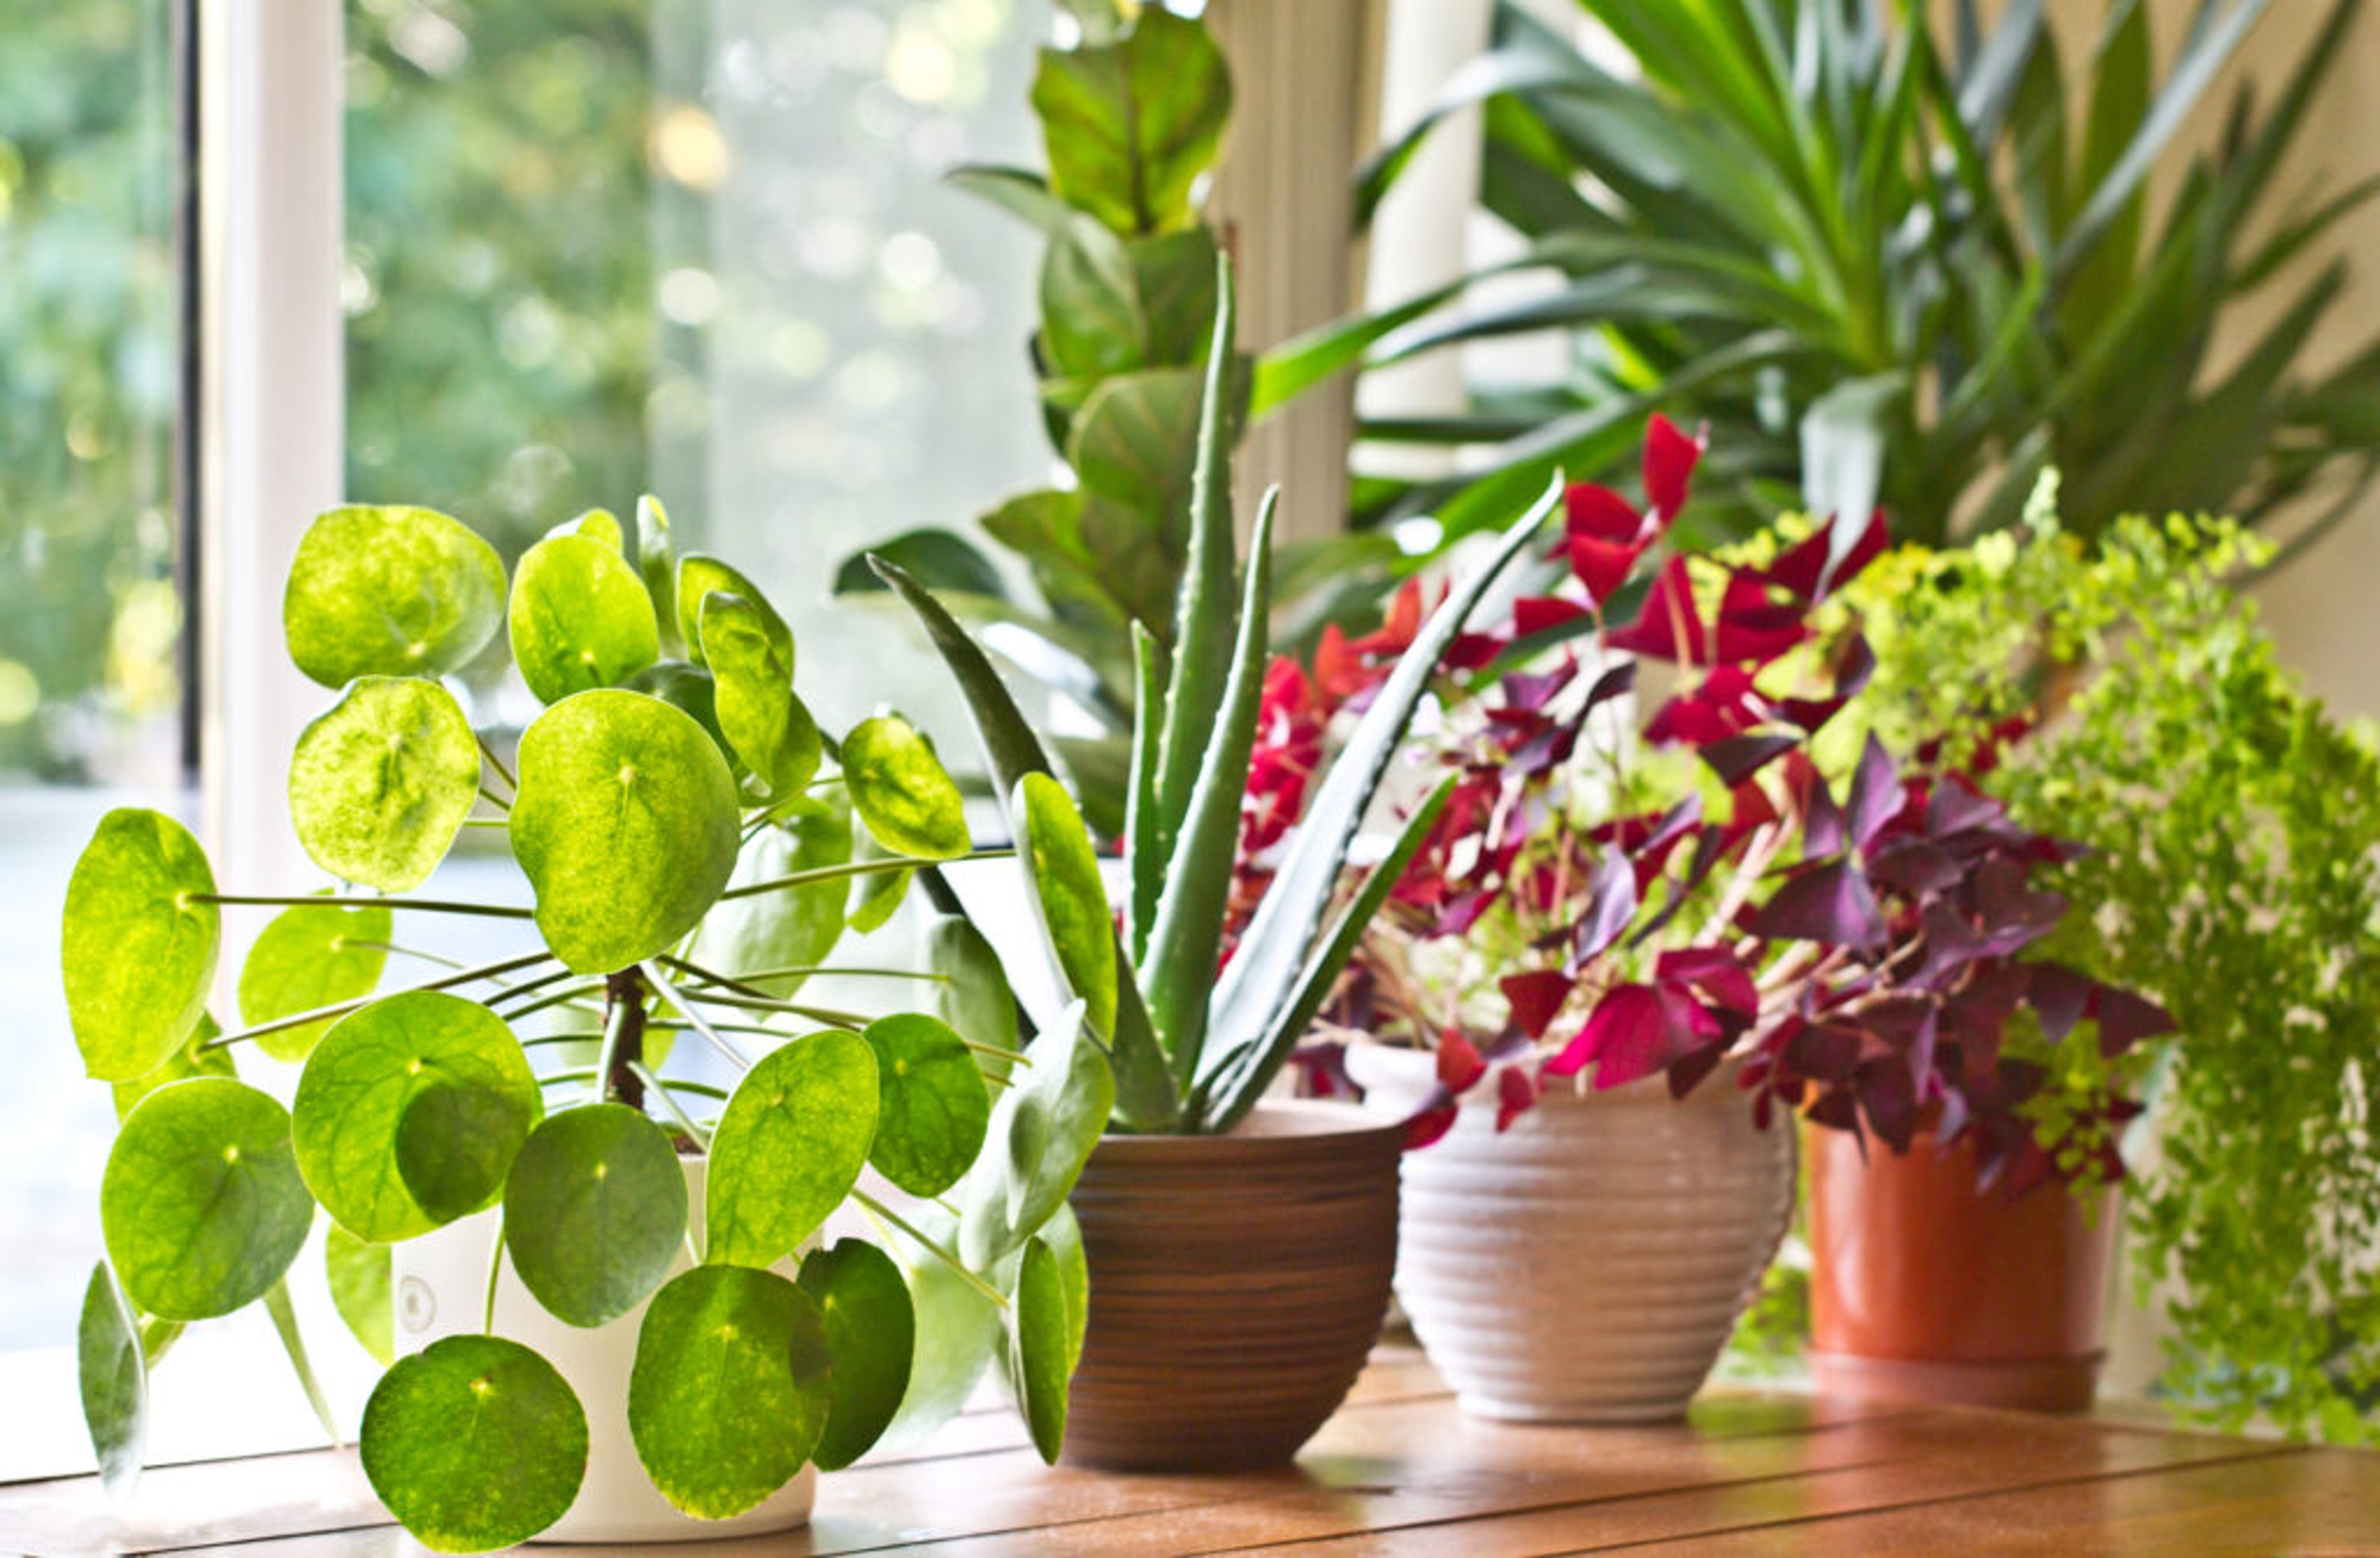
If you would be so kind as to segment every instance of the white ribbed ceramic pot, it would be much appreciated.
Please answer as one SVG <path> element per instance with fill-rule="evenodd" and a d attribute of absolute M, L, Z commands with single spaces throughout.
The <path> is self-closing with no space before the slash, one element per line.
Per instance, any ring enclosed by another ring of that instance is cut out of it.
<path fill-rule="evenodd" d="M 1404 1156 L 1396 1291 L 1427 1353 L 1469 1414 L 1521 1421 L 1612 1423 L 1674 1419 L 1702 1384 L 1786 1232 L 1794 1204 L 1794 1131 L 1755 1128 L 1729 1064 L 1679 1102 L 1658 1077 L 1597 1094 L 1560 1084 L 1500 1136 L 1493 1096 L 1463 1105 L 1452 1128 L 1437 1143 Z M 1421 1105 L 1435 1078 L 1431 1054 L 1361 1043 L 1349 1050 L 1349 1069 L 1373 1102 L 1405 1112 Z"/>
<path fill-rule="evenodd" d="M 539 1542 L 653 1544 L 780 1532 L 807 1523 L 812 1507 L 817 1472 L 809 1466 L 755 1508 L 723 1520 L 703 1520 L 683 1514 L 655 1489 L 637 1455 L 626 1418 L 628 1385 L 646 1303 L 600 1328 L 576 1328 L 552 1316 L 529 1295 L 506 1259 L 500 1269 L 493 1333 L 533 1348 L 564 1376 L 586 1413 L 589 1433 L 588 1464 L 578 1494 L 565 1516 L 534 1539 Z M 444 1336 L 480 1331 L 497 1213 L 488 1211 L 392 1247 L 395 1348 L 401 1354 L 416 1353 Z M 703 1214 L 704 1159 L 684 1158 L 691 1222 L 698 1227 Z M 670 1275 L 690 1268 L 682 1252 Z M 788 1261 L 776 1269 L 790 1279 L 795 1269 Z"/>

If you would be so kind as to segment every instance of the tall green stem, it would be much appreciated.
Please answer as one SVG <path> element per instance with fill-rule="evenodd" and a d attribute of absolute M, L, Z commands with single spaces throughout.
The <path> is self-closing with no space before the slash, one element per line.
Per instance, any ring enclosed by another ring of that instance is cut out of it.
<path fill-rule="evenodd" d="M 275 1032 L 344 1016 L 388 997 L 378 993 L 303 1012 L 216 1038 L 200 1046 L 201 1050 L 218 1049 Z M 399 994 L 440 990 L 487 979 L 551 960 L 552 954 L 541 951 L 491 964 L 468 968 L 390 994 Z M 334 900 L 314 897 L 293 900 L 301 904 L 319 904 Z"/>

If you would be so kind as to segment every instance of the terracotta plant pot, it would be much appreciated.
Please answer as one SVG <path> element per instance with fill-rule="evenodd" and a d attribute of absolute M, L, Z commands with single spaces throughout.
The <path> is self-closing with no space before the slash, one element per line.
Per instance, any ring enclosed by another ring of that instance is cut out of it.
<path fill-rule="evenodd" d="M 1097 1147 L 1071 1198 L 1082 1228 L 1091 1291 L 1085 1350 L 1072 1385 L 1064 1459 L 1081 1466 L 1129 1470 L 1206 1470 L 1285 1464 L 1333 1412 L 1365 1364 L 1385 1314 L 1395 1251 L 1401 1126 L 1342 1104 L 1283 1102 L 1260 1104 L 1238 1131 L 1226 1137 L 1110 1136 Z"/>
<path fill-rule="evenodd" d="M 1794 1138 L 1791 1128 L 1756 1129 L 1730 1065 L 1679 1102 L 1658 1077 L 1595 1094 L 1557 1087 L 1500 1136 L 1492 1100 L 1468 1102 L 1442 1139 L 1405 1157 L 1397 1292 L 1425 1348 L 1468 1413 L 1492 1418 L 1555 1422 L 1633 1422 L 1677 1418 L 1704 1381 L 1785 1234 L 1794 1204 Z M 1402 1114 L 1422 1103 L 1435 1076 L 1430 1054 L 1360 1044 L 1349 1051 L 1350 1070 L 1376 1102 Z"/>
<path fill-rule="evenodd" d="M 2070 1411 L 2088 1409 L 2095 1394 L 2107 1276 L 2118 1220 L 2115 1191 L 2098 1192 L 2095 1210 L 2057 1182 L 2044 1182 L 2020 1194 L 1977 1189 L 1975 1154 L 1966 1142 L 1946 1150 L 1922 1133 L 1904 1158 L 1871 1144 L 1866 1159 L 1847 1133 L 1814 1129 L 1809 1143 L 1813 1376 L 1821 1391 L 1943 1404 Z"/>

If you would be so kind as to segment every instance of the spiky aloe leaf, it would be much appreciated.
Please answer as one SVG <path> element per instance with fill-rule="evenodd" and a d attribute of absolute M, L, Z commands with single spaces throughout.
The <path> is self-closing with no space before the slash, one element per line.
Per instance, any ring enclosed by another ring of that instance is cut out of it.
<path fill-rule="evenodd" d="M 868 566 L 903 599 L 918 619 L 932 645 L 951 671 L 965 697 L 998 795 L 1008 797 L 1026 773 L 1056 774 L 1042 745 L 1002 683 L 984 651 L 941 603 L 905 570 L 880 555 L 869 555 Z"/>
<path fill-rule="evenodd" d="M 1153 713 L 1160 706 L 1164 676 L 1160 645 L 1146 626 L 1136 621 L 1132 624 L 1138 709 L 1150 712 L 1135 719 L 1132 735 L 1125 834 L 1127 861 L 1158 854 L 1157 834 L 1159 822 L 1155 793 L 1159 723 Z M 1156 915 L 1159 882 L 1132 870 L 1128 864 L 1125 928 L 1130 961 L 1137 967 L 1143 957 Z"/>
<path fill-rule="evenodd" d="M 1267 651 L 1270 605 L 1270 542 L 1279 493 L 1278 486 L 1267 490 L 1257 519 L 1229 676 L 1192 797 L 1166 860 L 1148 947 L 1142 961 L 1152 1024 L 1179 1082 L 1186 1086 L 1196 1071 L 1233 874 L 1235 840 L 1247 783 Z"/>
<path fill-rule="evenodd" d="M 1444 652 L 1486 590 L 1509 564 L 1524 553 L 1560 501 L 1563 481 L 1558 474 L 1538 501 L 1505 533 L 1495 554 L 1435 611 L 1381 688 L 1323 781 L 1272 882 L 1244 932 L 1237 953 L 1217 983 L 1209 1007 L 1209 1045 L 1220 1041 L 1226 1052 L 1257 1042 L 1294 996 L 1317 930 L 1336 889 L 1349 848 L 1396 748 Z M 1269 1074 L 1259 1074 L 1246 1083 L 1259 1089 Z"/>

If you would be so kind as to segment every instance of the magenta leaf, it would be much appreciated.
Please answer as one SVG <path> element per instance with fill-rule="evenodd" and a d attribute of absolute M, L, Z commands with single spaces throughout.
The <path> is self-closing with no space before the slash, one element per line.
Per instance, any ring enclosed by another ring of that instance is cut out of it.
<path fill-rule="evenodd" d="M 1663 565 L 1634 622 L 1605 637 L 1609 647 L 1667 662 L 1702 663 L 1708 660 L 1706 632 L 1694 599 L 1685 558 L 1673 555 Z"/>
<path fill-rule="evenodd" d="M 2113 1058 L 2139 1041 L 2174 1031 L 2176 1025 L 2164 1007 L 2131 992 L 2102 984 L 2094 992 L 2089 1013 L 2098 1020 L 2098 1047 L 2103 1057 Z"/>
<path fill-rule="evenodd" d="M 1726 785 L 1738 785 L 1781 755 L 1802 745 L 1804 738 L 1800 733 L 1751 733 L 1714 741 L 1702 747 L 1698 754 Z"/>
<path fill-rule="evenodd" d="M 1864 851 L 1876 837 L 1901 811 L 1905 800 L 1896 767 L 1872 731 L 1868 736 L 1850 790 L 1845 820 L 1851 847 Z"/>
<path fill-rule="evenodd" d="M 2093 982 L 2076 970 L 2060 964 L 2044 962 L 2031 965 L 2032 978 L 2027 999 L 2046 1039 L 2053 1044 L 2062 1041 L 2084 1013 L 2085 1005 L 2093 992 Z"/>
<path fill-rule="evenodd" d="M 1585 609 L 1574 602 L 1554 596 L 1531 596 L 1516 600 L 1513 609 L 1513 629 L 1516 635 L 1525 639 L 1566 625 L 1588 615 Z"/>
<path fill-rule="evenodd" d="M 1643 476 L 1648 504 L 1659 523 L 1664 526 L 1676 517 L 1687 500 L 1692 474 L 1707 444 L 1704 434 L 1689 440 L 1668 418 L 1656 413 L 1648 421 L 1643 456 Z"/>
<path fill-rule="evenodd" d="M 1499 1102 L 1496 1128 L 1500 1133 L 1508 1129 L 1515 1119 L 1536 1102 L 1538 1094 L 1537 1085 L 1520 1065 L 1508 1065 L 1499 1073 L 1498 1083 Z"/>
<path fill-rule="evenodd" d="M 1844 849 L 1846 834 L 1844 815 L 1823 779 L 1815 776 L 1810 780 L 1803 833 L 1803 850 L 1804 859 L 1815 859 L 1841 853 Z"/>
<path fill-rule="evenodd" d="M 1475 1046 L 1461 1033 L 1450 1030 L 1440 1036 L 1436 1051 L 1436 1073 L 1439 1086 L 1451 1095 L 1460 1095 L 1476 1083 L 1486 1071 L 1486 1063 Z"/>
<path fill-rule="evenodd" d="M 1879 907 L 1864 875 L 1846 860 L 1834 860 L 1803 870 L 1787 881 L 1767 901 L 1744 918 L 1744 929 L 1753 934 L 1776 939 L 1811 941 L 1866 953 L 1880 947 L 1887 936 Z"/>
<path fill-rule="evenodd" d="M 1590 688 L 1582 715 L 1614 699 L 1633 690 L 1635 679 L 1636 663 L 1632 659 L 1626 659 L 1606 669 Z"/>
<path fill-rule="evenodd" d="M 1600 484 L 1577 482 L 1564 489 L 1565 537 L 1573 540 L 1585 538 L 1608 542 L 1634 543 L 1642 538 L 1646 528 L 1645 517 L 1621 494 Z"/>
<path fill-rule="evenodd" d="M 1668 1068 L 1667 1080 L 1672 1099 L 1683 1099 L 1720 1064 L 1727 1053 L 1727 1045 L 1718 1042 L 1712 1042 L 1689 1051 L 1676 1058 Z"/>
<path fill-rule="evenodd" d="M 1859 1065 L 1855 1084 L 1861 1108 L 1871 1129 L 1897 1153 L 1906 1153 L 1915 1127 L 1915 1098 L 1910 1068 L 1899 1056 L 1878 1056 Z"/>
<path fill-rule="evenodd" d="M 1852 1079 L 1862 1050 L 1862 1038 L 1854 1031 L 1831 1025 L 1801 1025 L 1784 1045 L 1783 1059 L 1794 1071 L 1812 1079 L 1830 1083 L 1846 1083 Z"/>
<path fill-rule="evenodd" d="M 1760 997 L 1753 976 L 1734 952 L 1725 947 L 1681 948 L 1663 953 L 1656 962 L 1656 979 L 1661 982 L 1687 986 L 1722 1009 L 1748 1018 L 1758 1015 Z"/>
<path fill-rule="evenodd" d="M 1597 1065 L 1597 1085 L 1602 1087 L 1603 1065 L 1616 1056 L 1620 1070 L 1641 1065 L 1635 1075 L 1646 1074 L 1667 1058 L 1667 1030 L 1661 1002 L 1653 988 L 1639 984 L 1622 984 L 1607 992 L 1590 1014 L 1577 1035 L 1545 1065 L 1548 1075 L 1573 1076 L 1591 1063 Z"/>
<path fill-rule="evenodd" d="M 1532 1041 L 1541 1038 L 1575 985 L 1572 976 L 1558 969 L 1542 969 L 1505 976 L 1499 982 L 1509 1006 L 1512 1024 Z"/>

